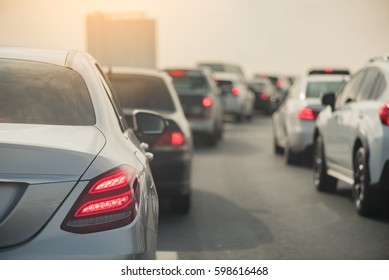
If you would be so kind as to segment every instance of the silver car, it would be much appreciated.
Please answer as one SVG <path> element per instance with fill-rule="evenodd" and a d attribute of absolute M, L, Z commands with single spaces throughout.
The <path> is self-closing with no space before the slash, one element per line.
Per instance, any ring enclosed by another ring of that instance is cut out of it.
<path fill-rule="evenodd" d="M 235 73 L 225 72 L 214 72 L 213 76 L 217 83 L 217 84 L 221 91 L 223 108 L 224 115 L 230 115 L 235 117 L 236 121 L 240 122 L 245 119 L 252 119 L 254 112 L 254 106 L 255 98 L 248 86 L 246 80 L 240 75 Z"/>
<path fill-rule="evenodd" d="M 376 215 L 380 213 L 384 205 L 388 205 L 389 165 L 389 55 L 372 60 L 354 74 L 336 98 L 334 93 L 328 93 L 322 97 L 322 105 L 329 105 L 322 111 L 317 119 L 314 142 L 314 184 L 319 191 L 332 192 L 336 190 L 338 179 L 352 186 L 352 197 L 357 212 L 361 215 Z"/>
<path fill-rule="evenodd" d="M 134 259 L 155 258 L 158 224 L 158 198 L 148 162 L 149 155 L 143 151 L 133 131 L 129 130 L 112 92 L 96 61 L 86 53 L 78 51 L 61 51 L 2 47 L 0 51 L 0 193 L 0 259 Z M 138 133 L 161 133 L 165 126 L 165 120 L 157 114 L 139 111 L 134 117 Z"/>
<path fill-rule="evenodd" d="M 311 159 L 312 154 L 313 136 L 315 125 L 315 121 L 320 111 L 324 108 L 320 99 L 321 94 L 327 92 L 337 92 L 343 86 L 349 75 L 345 73 L 338 74 L 314 72 L 303 76 L 297 79 L 291 89 L 286 99 L 278 109 L 272 116 L 273 124 L 274 146 L 274 152 L 277 154 L 285 154 L 287 164 L 298 164 L 307 159 Z"/>

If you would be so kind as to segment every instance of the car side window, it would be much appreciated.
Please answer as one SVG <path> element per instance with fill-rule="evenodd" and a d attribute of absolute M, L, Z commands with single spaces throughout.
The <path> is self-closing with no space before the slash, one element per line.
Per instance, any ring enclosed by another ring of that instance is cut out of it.
<path fill-rule="evenodd" d="M 371 97 L 372 100 L 376 100 L 381 97 L 386 87 L 386 81 L 384 75 L 381 73 L 379 73 L 377 78 L 376 81 L 376 85 L 374 89 L 373 93 Z"/>
<path fill-rule="evenodd" d="M 122 131 L 123 132 L 127 130 L 128 126 L 126 121 L 123 115 L 121 108 L 117 99 L 109 83 L 109 80 L 104 73 L 98 64 L 96 64 L 96 68 L 97 68 L 100 75 L 100 79 L 109 99 L 114 110 L 118 121 L 118 123 Z"/>
<path fill-rule="evenodd" d="M 361 86 L 361 88 L 357 97 L 357 101 L 368 100 L 369 100 L 373 93 L 374 87 L 378 77 L 379 72 L 375 69 L 373 68 L 369 68 L 367 71 L 366 75 Z"/>
<path fill-rule="evenodd" d="M 357 95 L 360 84 L 363 79 L 365 72 L 366 71 L 362 70 L 358 72 L 357 72 L 343 88 L 344 89 L 340 92 L 336 101 L 335 108 L 338 109 L 342 107 L 347 103 L 350 101 L 355 100 Z"/>

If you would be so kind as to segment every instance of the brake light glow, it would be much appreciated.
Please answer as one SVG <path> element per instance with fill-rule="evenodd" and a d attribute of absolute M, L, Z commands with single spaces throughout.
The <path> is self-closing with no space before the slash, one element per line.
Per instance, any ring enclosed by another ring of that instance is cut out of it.
<path fill-rule="evenodd" d="M 298 118 L 302 120 L 315 120 L 317 118 L 318 112 L 316 112 L 311 108 L 304 108 L 300 110 L 298 114 Z"/>
<path fill-rule="evenodd" d="M 379 112 L 379 116 L 381 121 L 384 125 L 388 125 L 389 127 L 389 103 L 386 103 L 385 105 L 380 108 Z"/>
<path fill-rule="evenodd" d="M 110 197 L 109 199 L 104 199 L 93 201 L 86 203 L 79 208 L 75 215 L 75 217 L 89 216 L 91 215 L 103 213 L 110 212 L 113 210 L 119 210 L 124 208 L 128 206 L 132 201 L 132 192 L 131 192 L 126 193 L 126 194 L 114 197 Z"/>
<path fill-rule="evenodd" d="M 123 187 L 127 184 L 130 179 L 128 174 L 123 170 L 119 170 L 110 176 L 104 178 L 98 181 L 90 188 L 89 193 L 92 193 L 91 194 L 109 190 L 111 190 Z"/>
<path fill-rule="evenodd" d="M 186 71 L 184 70 L 173 70 L 169 71 L 169 74 L 172 76 L 184 76 L 186 75 Z"/>
<path fill-rule="evenodd" d="M 213 102 L 212 98 L 208 97 L 204 97 L 202 100 L 202 105 L 207 108 L 212 106 Z"/>
<path fill-rule="evenodd" d="M 132 166 L 123 165 L 104 173 L 91 180 L 87 185 L 68 213 L 61 225 L 61 229 L 71 232 L 78 233 L 88 233 L 101 231 L 116 228 L 130 224 L 135 218 L 138 212 L 140 196 L 140 186 L 136 175 L 136 171 Z"/>
<path fill-rule="evenodd" d="M 155 144 L 156 147 L 177 147 L 182 146 L 185 142 L 185 138 L 183 134 L 179 131 L 172 130 L 174 131 L 167 131 L 163 134 L 160 137 Z"/>
<path fill-rule="evenodd" d="M 327 73 L 333 73 L 333 69 L 331 68 L 324 68 L 324 72 Z"/>
<path fill-rule="evenodd" d="M 265 92 L 261 92 L 263 93 L 260 93 L 260 98 L 265 101 L 269 99 L 269 95 Z"/>
<path fill-rule="evenodd" d="M 240 89 L 236 87 L 234 87 L 231 89 L 231 93 L 236 96 L 238 96 L 240 93 Z"/>
<path fill-rule="evenodd" d="M 179 146 L 183 144 L 185 139 L 183 134 L 180 132 L 173 132 L 171 136 L 171 144 L 174 146 Z"/>
<path fill-rule="evenodd" d="M 276 85 L 278 88 L 282 88 L 283 86 L 283 84 L 281 80 L 277 80 Z"/>

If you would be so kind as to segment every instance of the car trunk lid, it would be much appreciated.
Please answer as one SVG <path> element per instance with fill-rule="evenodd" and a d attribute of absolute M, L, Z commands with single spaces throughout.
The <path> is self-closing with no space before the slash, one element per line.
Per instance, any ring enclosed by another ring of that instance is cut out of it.
<path fill-rule="evenodd" d="M 31 238 L 45 225 L 72 189 L 105 144 L 105 138 L 99 130 L 92 126 L 63 126 L 41 125 L 7 124 L 2 124 L 0 134 L 0 249 L 22 243 Z"/>

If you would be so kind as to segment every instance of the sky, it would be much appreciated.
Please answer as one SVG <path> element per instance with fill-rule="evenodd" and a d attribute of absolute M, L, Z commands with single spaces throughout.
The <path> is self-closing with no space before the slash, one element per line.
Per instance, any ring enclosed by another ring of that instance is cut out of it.
<path fill-rule="evenodd" d="M 332 66 L 337 67 L 347 67 L 354 71 L 361 67 L 370 57 L 389 52 L 389 38 L 388 34 L 389 20 L 389 0 L 383 0 L 66 0 L 0 0 L 0 45 L 87 50 L 86 37 L 86 16 L 93 12 L 139 14 L 158 20 L 157 33 L 157 53 L 158 67 L 181 66 L 192 66 L 199 60 L 217 60 L 241 64 L 248 76 L 258 72 L 296 74 L 303 72 L 310 67 Z"/>

